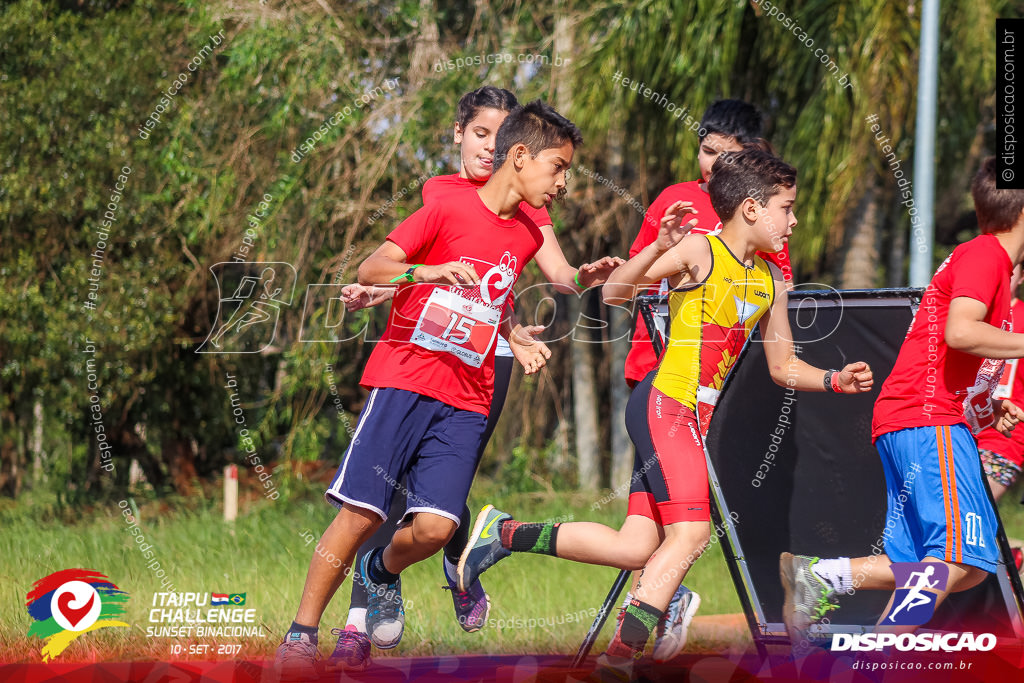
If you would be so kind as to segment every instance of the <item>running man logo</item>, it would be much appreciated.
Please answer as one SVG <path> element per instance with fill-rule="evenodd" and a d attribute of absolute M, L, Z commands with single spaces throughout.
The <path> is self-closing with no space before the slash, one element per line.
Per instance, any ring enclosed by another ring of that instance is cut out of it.
<path fill-rule="evenodd" d="M 931 618 L 934 612 L 938 592 L 945 590 L 948 580 L 948 567 L 944 564 L 936 562 L 923 562 L 921 563 L 895 563 L 891 565 L 897 586 L 892 603 L 893 607 L 883 620 L 883 625 L 903 625 L 918 626 L 926 624 Z"/>
<path fill-rule="evenodd" d="M 297 277 L 294 268 L 289 264 L 281 262 L 222 262 L 210 267 L 218 286 L 218 313 L 207 338 L 195 352 L 220 354 L 237 353 L 259 353 L 270 347 L 275 338 L 279 322 L 281 306 L 291 306 Z"/>

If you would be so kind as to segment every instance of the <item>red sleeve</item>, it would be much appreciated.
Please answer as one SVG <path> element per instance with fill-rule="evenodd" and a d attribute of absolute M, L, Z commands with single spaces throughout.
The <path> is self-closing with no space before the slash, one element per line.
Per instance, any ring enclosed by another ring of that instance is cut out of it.
<path fill-rule="evenodd" d="M 438 187 L 440 183 L 437 176 L 429 178 L 423 185 L 421 192 L 423 204 L 426 204 L 429 200 L 433 199 L 437 192 Z"/>
<path fill-rule="evenodd" d="M 536 209 L 524 201 L 520 205 L 520 209 L 539 227 L 553 225 L 549 214 L 545 208 Z"/>
<path fill-rule="evenodd" d="M 783 249 L 778 252 L 758 252 L 764 259 L 776 265 L 781 270 L 784 280 L 788 282 L 793 279 L 792 266 L 790 260 L 788 243 L 783 243 Z"/>
<path fill-rule="evenodd" d="M 966 244 L 955 264 L 950 263 L 950 300 L 957 297 L 968 297 L 984 303 L 987 307 L 991 305 L 1005 275 L 1002 269 L 995 266 L 996 261 L 993 256 L 993 250 L 988 247 L 988 240 Z"/>
<path fill-rule="evenodd" d="M 642 249 L 656 241 L 660 226 L 660 222 L 667 208 L 665 197 L 665 191 L 662 191 L 652 203 L 645 214 L 639 233 L 632 245 L 629 252 L 629 257 L 631 258 L 637 255 Z"/>
<path fill-rule="evenodd" d="M 416 211 L 396 227 L 386 238 L 401 248 L 406 254 L 408 262 L 419 262 L 435 240 L 441 222 L 439 218 L 443 204 L 436 202 L 425 206 Z"/>

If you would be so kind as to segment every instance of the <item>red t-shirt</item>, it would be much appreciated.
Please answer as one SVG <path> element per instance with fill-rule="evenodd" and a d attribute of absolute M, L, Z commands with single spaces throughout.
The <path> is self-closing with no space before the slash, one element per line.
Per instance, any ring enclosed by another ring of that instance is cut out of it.
<path fill-rule="evenodd" d="M 709 193 L 699 187 L 704 182 L 699 180 L 676 184 L 668 187 L 653 201 L 645 214 L 639 234 L 632 245 L 629 253 L 630 259 L 657 239 L 661 220 L 669 206 L 678 201 L 689 201 L 697 212 L 694 217 L 699 223 L 691 230 L 695 234 L 711 234 L 721 229 L 722 225 L 710 201 Z M 654 352 L 643 318 L 638 318 L 630 351 L 627 356 L 625 366 L 625 377 L 628 381 L 639 382 L 658 364 L 658 358 Z M 787 281 L 791 280 L 792 272 L 789 260 L 788 243 L 781 252 L 775 253 L 757 253 L 768 261 L 778 265 Z M 652 287 L 647 293 L 659 294 L 659 287 Z M 687 222 L 691 217 L 684 217 Z"/>
<path fill-rule="evenodd" d="M 486 182 L 461 177 L 457 174 L 441 175 L 430 178 L 424 184 L 421 191 L 424 204 L 428 203 L 457 191 L 463 191 L 469 189 L 480 189 Z M 546 208 L 536 209 L 523 200 L 520 205 L 520 209 L 538 226 L 542 227 L 552 225 L 551 220 Z"/>
<path fill-rule="evenodd" d="M 1011 437 L 1006 437 L 993 428 L 983 430 L 977 437 L 978 447 L 995 452 L 1020 466 L 1024 464 L 1024 428 L 1018 427 L 1012 433 Z M 995 393 L 995 397 L 1008 399 L 1019 407 L 1024 407 L 1024 367 L 1021 367 L 1018 359 L 1007 360 L 1000 384 Z M 1014 299 L 1011 304 L 1011 330 L 1017 333 L 1024 332 L 1024 302 Z"/>
<path fill-rule="evenodd" d="M 415 283 L 401 284 L 395 294 L 385 333 L 369 357 L 360 383 L 366 388 L 391 387 L 420 393 L 461 409 L 488 414 L 493 393 L 495 337 L 517 277 L 544 241 L 538 226 L 521 209 L 513 219 L 502 219 L 487 209 L 476 192 L 467 192 L 464 201 L 432 202 L 417 210 L 386 237 L 406 252 L 408 263 L 435 265 L 458 260 L 474 267 L 481 279 L 480 285 L 468 287 Z"/>
<path fill-rule="evenodd" d="M 968 388 L 974 385 L 983 358 L 948 348 L 944 336 L 950 303 L 956 297 L 968 297 L 984 303 L 988 311 L 983 321 L 998 328 L 1008 328 L 1009 306 L 1011 298 L 1009 282 L 1013 266 L 1007 253 L 994 235 L 980 235 L 956 248 L 937 270 L 928 287 L 900 350 L 893 370 L 884 383 L 874 406 L 872 432 L 873 440 L 882 434 L 906 428 L 964 423 L 963 402 Z"/>

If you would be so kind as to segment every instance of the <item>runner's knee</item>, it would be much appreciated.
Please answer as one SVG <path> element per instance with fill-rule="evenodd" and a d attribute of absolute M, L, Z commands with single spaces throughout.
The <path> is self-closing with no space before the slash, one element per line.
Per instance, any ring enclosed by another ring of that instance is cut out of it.
<path fill-rule="evenodd" d="M 453 521 L 438 515 L 417 514 L 413 522 L 413 532 L 417 542 L 427 545 L 441 548 L 449 541 L 455 530 L 456 525 Z"/>

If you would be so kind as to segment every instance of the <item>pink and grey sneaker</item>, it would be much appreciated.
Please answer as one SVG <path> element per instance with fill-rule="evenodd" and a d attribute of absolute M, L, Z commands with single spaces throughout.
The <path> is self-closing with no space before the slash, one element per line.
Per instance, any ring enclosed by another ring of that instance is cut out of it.
<path fill-rule="evenodd" d="M 339 636 L 334 650 L 326 662 L 326 669 L 330 671 L 349 670 L 360 671 L 365 669 L 369 666 L 371 659 L 371 643 L 368 635 L 359 631 L 354 625 L 348 625 L 344 630 L 336 628 L 332 629 L 331 634 Z"/>
<path fill-rule="evenodd" d="M 442 562 L 444 575 L 448 585 L 441 587 L 446 590 L 450 590 L 452 595 L 455 613 L 458 622 L 464 631 L 472 633 L 478 631 L 486 624 L 489 611 L 489 597 L 484 591 L 479 579 L 474 580 L 467 591 L 459 591 L 455 575 L 458 568 L 445 557 Z"/>
<path fill-rule="evenodd" d="M 282 681 L 302 681 L 315 680 L 319 675 L 319 654 L 317 644 L 308 634 L 289 631 L 277 649 L 275 656 L 275 667 Z"/>

